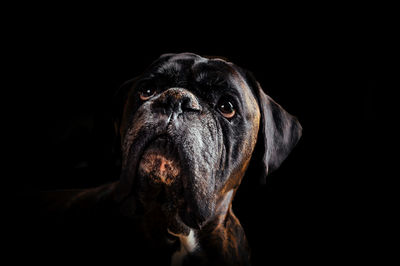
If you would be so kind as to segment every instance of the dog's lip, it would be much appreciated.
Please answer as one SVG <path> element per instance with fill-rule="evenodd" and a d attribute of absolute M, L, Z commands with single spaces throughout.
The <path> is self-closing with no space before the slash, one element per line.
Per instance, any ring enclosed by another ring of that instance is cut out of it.
<path fill-rule="evenodd" d="M 165 134 L 160 134 L 149 138 L 149 139 L 144 141 L 139 147 L 137 151 L 138 153 L 138 162 L 140 162 L 140 161 L 143 156 L 145 152 L 153 143 L 159 139 L 169 139 L 167 135 Z"/>
<path fill-rule="evenodd" d="M 140 161 L 147 150 L 151 149 L 152 148 L 158 148 L 158 150 L 162 153 L 167 153 L 168 156 L 171 157 L 179 162 L 180 160 L 179 156 L 178 147 L 169 135 L 165 134 L 163 134 L 155 136 L 146 143 L 140 153 L 139 160 Z M 154 145 L 158 144 L 161 146 L 156 146 Z"/>

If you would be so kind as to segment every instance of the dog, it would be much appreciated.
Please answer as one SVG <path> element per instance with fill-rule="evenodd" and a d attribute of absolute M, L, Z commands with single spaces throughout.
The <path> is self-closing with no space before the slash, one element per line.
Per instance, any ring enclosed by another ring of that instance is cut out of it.
<path fill-rule="evenodd" d="M 101 205 L 130 218 L 135 234 L 133 253 L 139 256 L 146 254 L 148 261 L 163 265 L 250 265 L 250 251 L 243 228 L 232 210 L 232 201 L 249 165 L 256 145 L 262 145 L 263 156 L 259 163 L 263 166 L 262 178 L 278 168 L 298 142 L 302 133 L 302 128 L 296 117 L 292 116 L 266 94 L 250 72 L 224 59 L 216 57 L 204 57 L 191 53 L 163 54 L 140 76 L 126 82 L 117 92 L 113 104 L 114 128 L 119 140 L 121 151 L 121 172 L 120 181 L 69 195 L 63 206 L 68 214 L 97 213 Z"/>

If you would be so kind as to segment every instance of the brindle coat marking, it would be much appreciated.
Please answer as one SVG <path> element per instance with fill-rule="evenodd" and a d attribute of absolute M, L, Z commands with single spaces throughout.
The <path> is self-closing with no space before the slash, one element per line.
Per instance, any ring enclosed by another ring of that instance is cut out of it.
<path fill-rule="evenodd" d="M 257 142 L 257 137 L 261 135 L 264 146 L 263 162 L 265 169 L 265 175 L 277 168 L 288 155 L 301 136 L 301 127 L 297 119 L 289 114 L 262 91 L 261 87 L 250 73 L 225 60 L 201 57 L 190 53 L 162 55 L 140 76 L 126 83 L 116 96 L 115 128 L 121 139 L 122 165 L 120 181 L 110 185 L 80 193 L 67 203 L 69 209 L 82 209 L 82 204 L 89 209 L 100 202 L 112 201 L 126 215 L 132 218 L 132 226 L 136 227 L 141 248 L 151 251 L 145 254 L 155 254 L 162 250 L 167 253 L 168 263 L 181 263 L 185 265 L 250 265 L 250 254 L 244 231 L 232 210 L 232 201 L 245 173 Z M 228 99 L 234 106 L 236 114 L 228 120 L 218 109 L 220 99 Z M 177 242 L 181 242 L 181 254 L 178 250 Z M 188 238 L 197 243 L 184 243 Z M 149 93 L 144 97 L 139 96 L 144 92 Z"/>

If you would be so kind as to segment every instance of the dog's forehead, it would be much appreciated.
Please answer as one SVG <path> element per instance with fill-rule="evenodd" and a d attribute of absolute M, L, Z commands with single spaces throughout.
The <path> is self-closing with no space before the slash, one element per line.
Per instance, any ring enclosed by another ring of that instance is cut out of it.
<path fill-rule="evenodd" d="M 235 90 L 240 96 L 241 100 L 247 108 L 249 110 L 245 111 L 249 114 L 249 118 L 254 119 L 254 124 L 258 124 L 259 114 L 260 113 L 256 96 L 253 90 L 246 81 L 244 70 L 232 63 L 224 59 L 216 57 L 204 57 L 190 53 L 184 53 L 180 54 L 172 54 L 161 57 L 162 61 L 156 69 L 156 72 L 164 75 L 173 76 L 174 80 L 182 78 L 183 80 L 191 79 L 200 84 L 223 86 L 225 85 L 231 89 Z"/>
<path fill-rule="evenodd" d="M 211 71 L 215 70 L 224 71 L 229 71 L 233 63 L 228 62 L 225 60 L 218 58 L 208 58 L 200 56 L 195 54 L 189 53 L 183 53 L 181 54 L 167 55 L 161 56 L 159 60 L 159 64 L 156 70 L 160 72 L 171 70 L 180 70 L 182 71 L 190 69 L 194 71 Z"/>
<path fill-rule="evenodd" d="M 159 58 L 162 62 L 171 63 L 180 63 L 193 64 L 199 62 L 204 62 L 208 60 L 207 58 L 200 56 L 196 54 L 190 53 L 181 53 L 177 54 L 165 54 L 159 57 L 161 58 Z"/>
<path fill-rule="evenodd" d="M 220 83 L 224 82 L 234 86 L 232 87 L 239 87 L 245 90 L 250 89 L 244 77 L 242 76 L 238 67 L 233 63 L 221 58 L 215 57 L 204 57 L 191 53 L 183 53 L 179 54 L 168 54 L 161 56 L 153 71 L 156 73 L 165 75 L 185 78 L 189 77 L 193 78 L 196 82 L 203 83 L 203 82 L 210 83 Z"/>

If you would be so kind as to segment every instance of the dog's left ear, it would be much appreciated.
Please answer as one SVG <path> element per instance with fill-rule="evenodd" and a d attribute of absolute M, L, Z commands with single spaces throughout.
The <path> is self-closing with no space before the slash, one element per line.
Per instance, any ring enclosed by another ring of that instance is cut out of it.
<path fill-rule="evenodd" d="M 247 79 L 254 92 L 255 93 L 259 104 L 261 115 L 261 124 L 259 137 L 264 144 L 263 158 L 262 158 L 264 169 L 265 170 L 260 180 L 264 185 L 266 182 L 266 176 L 278 168 L 287 157 L 298 142 L 302 134 L 302 127 L 296 117 L 293 116 L 286 111 L 270 97 L 265 93 L 259 84 L 251 73 L 247 73 Z"/>

